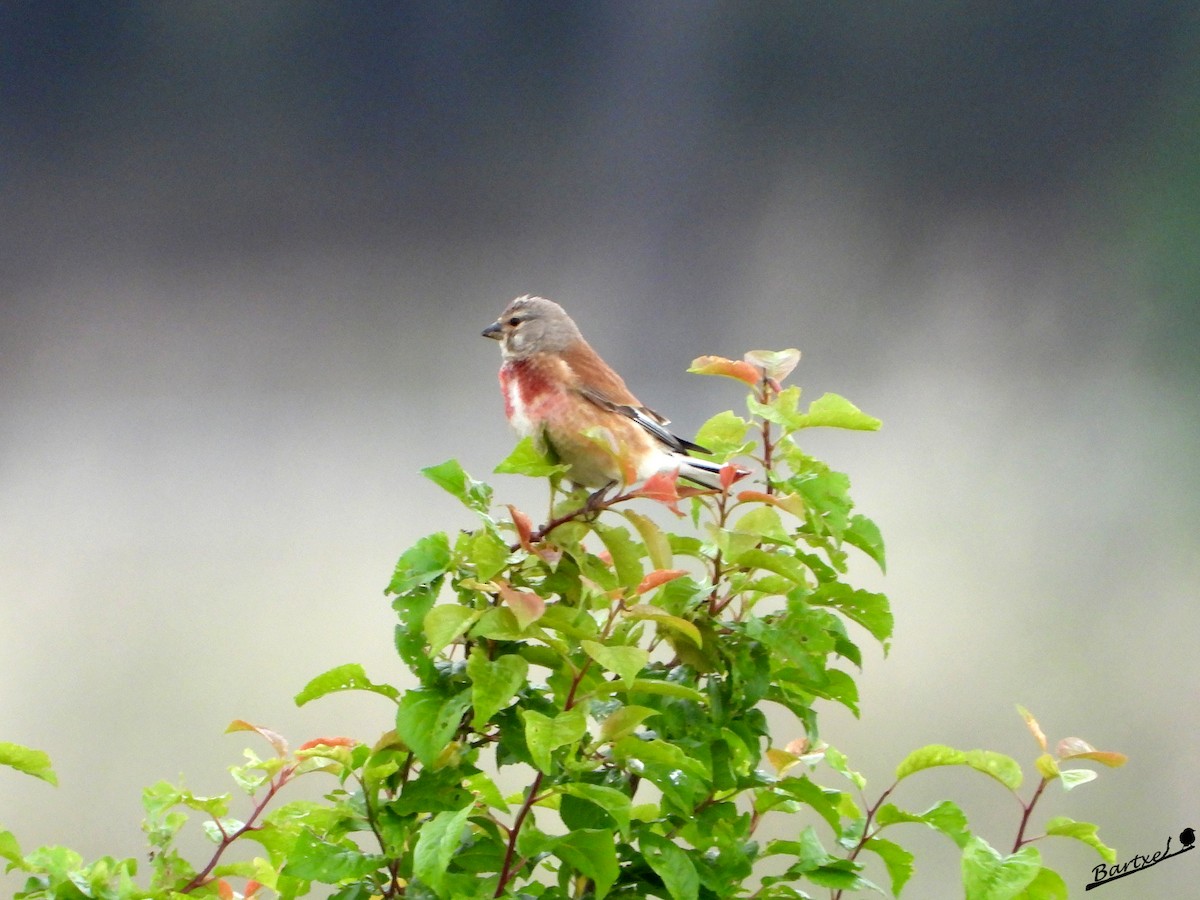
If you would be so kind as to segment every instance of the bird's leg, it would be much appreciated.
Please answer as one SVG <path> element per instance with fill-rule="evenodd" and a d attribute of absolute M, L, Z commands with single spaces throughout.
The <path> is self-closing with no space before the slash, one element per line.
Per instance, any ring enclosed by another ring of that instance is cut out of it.
<path fill-rule="evenodd" d="M 595 514 L 605 507 L 605 496 L 609 490 L 617 484 L 614 480 L 609 482 L 589 495 L 583 508 L 586 514 Z"/>

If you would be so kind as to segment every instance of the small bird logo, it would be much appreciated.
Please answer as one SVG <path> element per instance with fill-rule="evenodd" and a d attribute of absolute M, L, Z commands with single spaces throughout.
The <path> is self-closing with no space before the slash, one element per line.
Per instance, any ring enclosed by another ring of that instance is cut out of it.
<path fill-rule="evenodd" d="M 692 452 L 708 453 L 706 449 L 667 430 L 668 419 L 644 405 L 628 390 L 623 380 L 584 339 L 575 323 L 557 302 L 526 295 L 512 301 L 497 320 L 482 331 L 482 335 L 499 341 L 503 360 L 499 375 L 508 421 L 521 436 L 530 436 L 568 467 L 567 478 L 575 484 L 604 491 L 616 484 L 627 485 L 666 471 L 677 471 L 679 476 L 710 488 L 720 487 L 721 464 L 689 456 Z M 736 469 L 736 478 L 750 473 L 745 469 Z"/>
<path fill-rule="evenodd" d="M 1196 836 L 1193 828 L 1189 827 L 1186 828 L 1180 833 L 1179 838 L 1182 844 L 1186 847 L 1190 847 L 1194 844 Z"/>

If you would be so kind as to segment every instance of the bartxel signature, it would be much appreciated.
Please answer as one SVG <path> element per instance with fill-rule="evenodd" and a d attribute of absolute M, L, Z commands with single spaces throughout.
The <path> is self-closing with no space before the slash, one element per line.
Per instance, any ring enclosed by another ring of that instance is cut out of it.
<path fill-rule="evenodd" d="M 1093 869 L 1094 881 L 1086 885 L 1085 890 L 1091 890 L 1127 875 L 1142 871 L 1165 860 L 1193 849 L 1196 837 L 1194 828 L 1188 827 L 1179 834 L 1179 841 L 1183 846 L 1173 852 L 1171 850 L 1172 837 L 1168 837 L 1166 847 L 1148 856 L 1139 854 L 1122 863 L 1109 866 L 1101 864 Z"/>

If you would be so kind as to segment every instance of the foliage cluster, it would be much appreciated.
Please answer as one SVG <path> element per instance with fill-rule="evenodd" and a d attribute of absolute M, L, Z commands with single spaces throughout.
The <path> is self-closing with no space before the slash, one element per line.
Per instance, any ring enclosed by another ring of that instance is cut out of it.
<path fill-rule="evenodd" d="M 720 491 L 687 487 L 666 476 L 591 497 L 561 489 L 562 468 L 525 441 L 496 470 L 552 480 L 551 511 L 542 527 L 511 505 L 497 517 L 491 486 L 472 478 L 453 460 L 423 471 L 477 516 L 474 530 L 425 536 L 401 556 L 388 589 L 396 615 L 395 650 L 417 685 L 406 690 L 372 680 L 358 664 L 345 664 L 314 678 L 295 699 L 300 704 L 343 690 L 370 691 L 395 705 L 386 732 L 371 744 L 341 737 L 312 740 L 294 751 L 271 730 L 239 721 L 230 728 L 260 734 L 273 751 L 231 769 L 237 786 L 251 798 L 244 819 L 231 816 L 232 796 L 202 797 L 163 782 L 144 792 L 150 883 L 137 884 L 138 862 L 107 857 L 88 863 L 63 846 L 23 852 L 11 832 L 0 832 L 0 855 L 28 878 L 19 899 L 304 896 L 318 885 L 338 900 L 389 898 L 753 898 L 777 900 L 872 890 L 899 895 L 914 870 L 914 856 L 893 838 L 908 825 L 931 827 L 961 848 L 961 882 L 968 898 L 1054 898 L 1068 895 L 1062 878 L 1044 864 L 1029 827 L 1032 811 L 1052 781 L 1070 789 L 1096 773 L 1061 765 L 1077 758 L 1118 766 L 1124 758 L 1069 738 L 1052 753 L 1033 716 L 1021 711 L 1040 748 L 1037 787 L 1021 801 L 1022 768 L 1006 755 L 934 745 L 915 750 L 898 765 L 893 783 L 870 800 L 864 778 L 819 737 L 818 712 L 823 703 L 857 710 L 863 636 L 888 647 L 894 622 L 887 598 L 850 583 L 852 553 L 884 568 L 884 545 L 876 525 L 852 509 L 848 478 L 804 452 L 795 438 L 812 426 L 873 430 L 880 424 L 840 396 L 827 394 L 802 409 L 800 389 L 782 384 L 800 357 L 797 351 L 753 352 L 741 361 L 702 357 L 692 371 L 738 378 L 750 388 L 746 416 L 721 412 L 695 436 L 719 462 L 754 459 L 761 473 L 754 487 L 742 487 L 733 464 L 724 466 Z M 979 770 L 1018 797 L 1022 813 L 1011 852 L 1000 853 L 971 829 L 961 808 L 949 800 L 915 812 L 889 802 L 900 782 L 939 765 Z M 201 813 L 215 850 L 201 865 L 187 861 L 175 845 L 190 813 Z M 324 802 L 275 800 L 287 783 L 316 772 L 334 780 Z M 1085 842 L 1110 863 L 1116 858 L 1090 825 L 1056 816 L 1043 831 Z M 0 762 L 53 781 L 44 754 L 5 743 Z M 659 525 L 653 502 L 676 516 L 679 529 Z M 772 719 L 797 737 L 781 744 L 771 736 Z"/>

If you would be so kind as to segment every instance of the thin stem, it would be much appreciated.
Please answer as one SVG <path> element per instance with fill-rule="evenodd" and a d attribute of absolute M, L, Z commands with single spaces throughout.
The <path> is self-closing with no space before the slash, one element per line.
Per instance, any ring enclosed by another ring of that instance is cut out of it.
<path fill-rule="evenodd" d="M 1049 782 L 1044 777 L 1035 791 L 1028 804 L 1022 803 L 1022 816 L 1012 852 L 1016 852 L 1027 842 L 1024 836 L 1032 812 Z"/>
<path fill-rule="evenodd" d="M 762 458 L 765 486 L 765 492 L 769 495 L 775 493 L 771 477 L 771 472 L 773 464 L 773 445 L 771 435 L 771 422 L 763 417 L 761 428 L 761 434 L 763 453 Z M 761 385 L 761 403 L 766 404 L 770 402 L 772 389 L 770 381 L 764 373 Z"/>
<path fill-rule="evenodd" d="M 514 821 L 507 844 L 504 860 L 498 885 L 493 897 L 498 898 L 502 896 L 508 883 L 513 876 L 515 847 L 520 832 L 524 822 L 538 796 L 544 774 L 539 770 L 535 776 L 524 801 Z"/>
<path fill-rule="evenodd" d="M 867 813 L 862 832 L 858 841 L 847 857 L 848 861 L 854 861 L 865 846 L 867 842 L 873 835 L 870 830 L 875 816 L 885 801 L 897 786 L 898 782 L 888 787 L 873 804 L 868 807 Z M 843 891 L 839 889 L 831 895 L 833 900 L 840 900 Z"/>
<path fill-rule="evenodd" d="M 189 893 L 207 882 L 210 874 L 231 844 L 247 832 L 256 828 L 255 821 L 263 812 L 273 797 L 294 775 L 295 767 L 289 766 L 280 771 L 278 776 L 270 781 L 268 791 L 254 808 L 245 823 L 231 833 L 227 834 L 217 819 L 217 826 L 222 835 L 222 839 L 207 865 L 192 878 L 179 892 L 185 894 Z"/>

